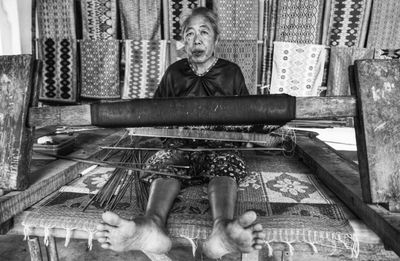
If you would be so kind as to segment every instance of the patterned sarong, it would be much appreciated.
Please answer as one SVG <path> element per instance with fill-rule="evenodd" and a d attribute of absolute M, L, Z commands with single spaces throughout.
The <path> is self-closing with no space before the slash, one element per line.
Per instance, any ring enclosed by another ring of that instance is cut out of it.
<path fill-rule="evenodd" d="M 246 85 L 251 95 L 257 93 L 256 85 L 257 81 L 257 63 L 258 59 L 257 48 L 257 40 L 220 40 L 216 47 L 215 54 L 216 56 L 230 61 L 238 64 L 241 69 L 244 76 Z"/>
<path fill-rule="evenodd" d="M 169 20 L 168 18 L 169 30 L 169 39 L 180 40 L 181 40 L 181 24 L 185 17 L 186 16 L 187 16 L 191 9 L 195 8 L 200 6 L 201 2 L 201 0 L 169 0 L 168 3 L 168 14 Z"/>
<path fill-rule="evenodd" d="M 278 2 L 276 30 L 276 36 L 275 40 L 278 41 L 290 42 L 308 44 L 320 44 L 322 30 L 321 26 L 323 22 L 323 14 L 324 0 L 279 0 Z"/>
<path fill-rule="evenodd" d="M 122 92 L 122 99 L 149 98 L 153 97 L 155 91 L 164 73 L 166 65 L 166 40 L 155 41 L 141 40 L 143 41 L 126 40 L 125 45 L 125 75 L 124 84 Z"/>
<path fill-rule="evenodd" d="M 326 44 L 332 46 L 363 47 L 366 35 L 363 33 L 368 25 L 369 13 L 367 13 L 369 5 L 371 4 L 371 0 L 334 0 L 330 10 L 330 17 L 327 41 Z"/>
<path fill-rule="evenodd" d="M 38 24 L 39 38 L 43 39 L 46 38 L 69 38 L 76 39 L 75 23 L 74 4 L 74 0 L 38 0 L 37 3 L 37 14 Z"/>
<path fill-rule="evenodd" d="M 271 88 L 271 94 L 277 94 L 286 93 L 295 96 L 318 96 L 322 81 L 324 70 L 324 65 L 326 57 L 326 51 L 325 46 L 321 45 L 303 44 L 280 42 L 274 42 L 274 49 Z"/>
<path fill-rule="evenodd" d="M 395 48 L 399 48 L 400 38 L 400 1 L 396 0 L 380 0 L 378 1 L 374 1 L 372 8 L 371 15 L 371 20 L 369 30 L 367 43 L 367 47 L 372 48 L 391 49 Z"/>
<path fill-rule="evenodd" d="M 220 35 L 220 39 L 225 40 L 254 40 L 258 39 L 258 18 L 259 14 L 258 7 L 259 1 L 247 0 L 215 0 L 214 3 L 214 8 L 218 14 L 220 21 L 219 20 L 221 34 Z"/>
<path fill-rule="evenodd" d="M 372 49 L 349 47 L 331 47 L 330 58 L 329 72 L 328 77 L 327 96 L 346 96 L 351 95 L 350 90 L 351 82 L 350 84 L 349 66 L 355 65 L 353 61 L 361 59 L 372 59 L 374 54 L 374 50 Z"/>
<path fill-rule="evenodd" d="M 55 101 L 60 102 L 73 103 L 77 101 L 77 69 L 76 46 L 76 41 L 69 38 L 60 39 L 50 38 L 40 40 L 40 58 L 43 62 L 42 77 L 42 81 L 40 85 L 39 95 L 39 99 L 43 101 Z"/>
<path fill-rule="evenodd" d="M 138 40 L 159 40 L 161 37 L 161 1 L 157 0 L 120 0 L 119 3 L 121 22 L 122 35 L 123 39 Z"/>
<path fill-rule="evenodd" d="M 81 3 L 82 23 L 83 39 L 99 40 L 116 39 L 117 28 L 117 13 L 116 0 L 81 0 L 80 3 Z"/>
<path fill-rule="evenodd" d="M 82 40 L 80 44 L 81 50 L 81 77 L 82 81 L 81 96 L 87 98 L 105 99 L 110 98 L 120 98 L 119 65 L 119 40 Z"/>

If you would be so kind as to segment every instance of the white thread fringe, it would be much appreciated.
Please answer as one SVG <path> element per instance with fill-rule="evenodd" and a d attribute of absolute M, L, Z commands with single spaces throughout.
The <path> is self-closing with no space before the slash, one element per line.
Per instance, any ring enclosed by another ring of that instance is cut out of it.
<path fill-rule="evenodd" d="M 88 246 L 89 250 L 92 250 L 93 244 L 94 233 L 93 231 L 89 231 L 88 242 Z"/>
<path fill-rule="evenodd" d="M 44 227 L 44 242 L 45 246 L 48 246 L 49 245 L 50 229 L 49 227 Z"/>
<path fill-rule="evenodd" d="M 193 241 L 195 240 L 184 235 L 180 235 L 180 237 L 182 237 L 188 240 L 190 243 L 192 247 L 192 252 L 194 258 L 195 256 L 195 254 L 198 247 L 195 241 Z"/>
<path fill-rule="evenodd" d="M 72 230 L 68 228 L 67 227 L 66 232 L 65 242 L 64 246 L 67 247 L 69 243 L 71 238 Z"/>
<path fill-rule="evenodd" d="M 31 228 L 27 226 L 24 226 L 24 230 L 23 230 L 24 232 L 24 236 L 23 240 L 26 241 L 29 237 L 31 230 Z"/>

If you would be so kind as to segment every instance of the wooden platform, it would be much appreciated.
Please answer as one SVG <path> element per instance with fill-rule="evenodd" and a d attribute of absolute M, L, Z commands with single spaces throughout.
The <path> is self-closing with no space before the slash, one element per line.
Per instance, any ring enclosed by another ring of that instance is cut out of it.
<path fill-rule="evenodd" d="M 363 221 L 362 223 L 355 216 L 351 223 L 356 230 L 361 243 L 373 250 L 373 254 L 364 252 L 364 257 L 361 255 L 359 260 L 371 260 L 371 256 L 375 256 L 377 260 L 394 260 L 398 258 L 393 252 L 384 250 L 384 246 L 393 250 L 399 254 L 399 245 L 396 239 L 400 238 L 400 217 L 395 214 L 390 214 L 383 208 L 371 205 L 364 204 L 362 201 L 357 166 L 339 155 L 324 143 L 317 139 L 302 135 L 297 135 L 297 141 L 298 146 L 297 154 L 304 162 L 324 183 L 328 187 L 340 198 L 347 207 L 357 213 Z M 242 256 L 242 260 L 351 260 L 342 256 L 329 256 L 323 251 L 317 254 L 312 252 L 309 245 L 296 246 L 295 255 L 290 255 L 286 245 L 276 246 L 273 257 L 264 256 L 263 253 Z M 23 234 L 23 228 L 20 222 L 28 212 L 24 212 L 15 219 L 15 227 L 9 232 L 15 234 Z M 87 239 L 88 235 L 86 231 L 73 231 L 72 237 L 75 238 Z M 55 229 L 51 232 L 54 237 L 66 237 L 64 229 Z M 257 156 L 259 164 L 268 164 L 269 161 L 263 156 Z M 33 231 L 34 235 L 41 236 L 45 235 L 43 229 L 38 229 Z M 181 239 L 176 241 L 174 245 L 187 244 L 189 242 Z M 368 229 L 363 222 L 364 222 L 370 227 Z M 377 234 L 383 239 L 381 241 L 376 234 Z"/>

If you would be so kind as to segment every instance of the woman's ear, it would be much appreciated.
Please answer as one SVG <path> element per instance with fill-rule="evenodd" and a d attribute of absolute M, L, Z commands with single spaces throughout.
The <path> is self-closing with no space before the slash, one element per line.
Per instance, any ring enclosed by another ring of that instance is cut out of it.
<path fill-rule="evenodd" d="M 215 41 L 215 46 L 218 44 L 219 40 L 219 35 L 217 35 Z"/>

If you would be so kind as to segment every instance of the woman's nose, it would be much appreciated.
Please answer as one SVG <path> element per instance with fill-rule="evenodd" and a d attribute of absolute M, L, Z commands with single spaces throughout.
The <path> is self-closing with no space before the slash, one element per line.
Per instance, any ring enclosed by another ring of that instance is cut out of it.
<path fill-rule="evenodd" d="M 200 44 L 201 42 L 201 36 L 199 34 L 195 34 L 194 39 L 194 43 L 196 44 Z"/>

